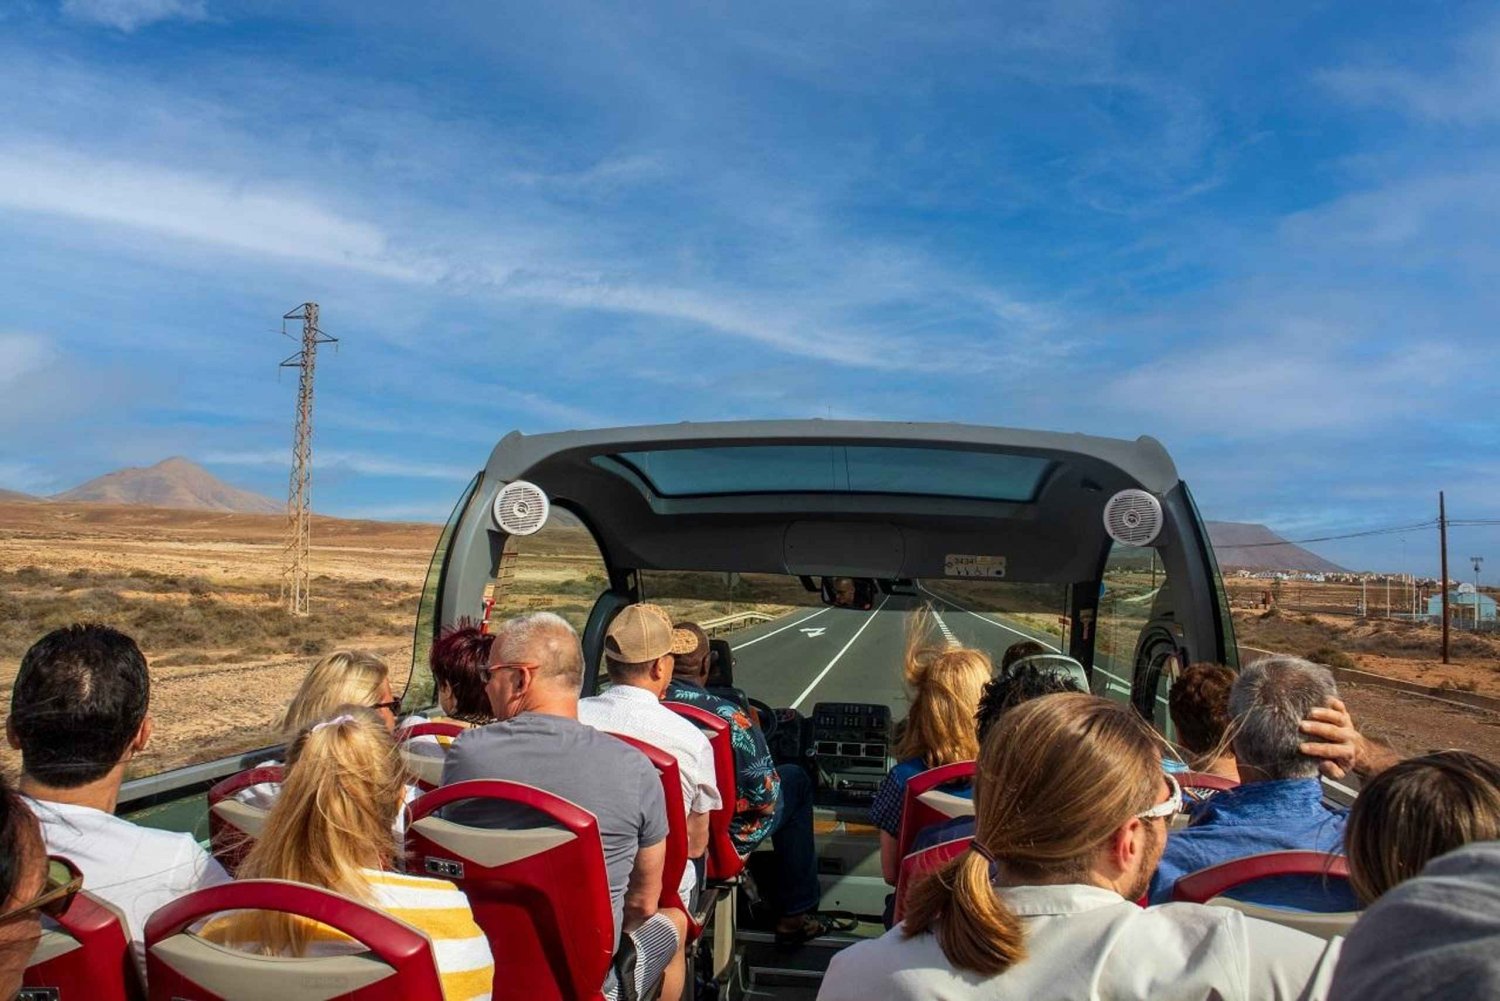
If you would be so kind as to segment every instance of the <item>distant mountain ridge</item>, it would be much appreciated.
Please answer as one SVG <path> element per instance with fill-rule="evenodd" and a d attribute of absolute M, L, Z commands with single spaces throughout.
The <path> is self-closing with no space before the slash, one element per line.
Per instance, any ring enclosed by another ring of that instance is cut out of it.
<path fill-rule="evenodd" d="M 147 468 L 132 467 L 106 474 L 50 498 L 57 501 L 130 505 L 252 514 L 275 514 L 285 511 L 285 505 L 268 497 L 229 485 L 190 460 L 174 456 Z"/>
<path fill-rule="evenodd" d="M 40 502 L 44 499 L 26 493 L 0 488 L 0 502 Z"/>
<path fill-rule="evenodd" d="M 1281 537 L 1264 525 L 1257 524 L 1208 521 L 1206 526 L 1220 569 L 1241 569 L 1255 571 L 1282 571 L 1312 573 L 1336 573 L 1347 572 L 1341 567 Z"/>

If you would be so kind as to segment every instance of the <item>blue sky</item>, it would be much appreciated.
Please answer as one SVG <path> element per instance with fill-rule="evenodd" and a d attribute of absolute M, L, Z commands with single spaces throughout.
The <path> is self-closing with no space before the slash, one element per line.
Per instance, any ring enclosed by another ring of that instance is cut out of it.
<path fill-rule="evenodd" d="M 1429 518 L 1441 487 L 1456 517 L 1500 517 L 1500 424 L 1495 415 L 1500 284 L 1500 17 L 1483 4 L 762 3 L 428 3 L 232 0 L 18 0 L 0 11 L 0 271 L 0 486 L 49 493 L 111 469 L 185 453 L 236 484 L 283 495 L 296 379 L 275 366 L 294 347 L 277 334 L 282 312 L 313 298 L 341 349 L 319 356 L 315 503 L 330 514 L 438 519 L 503 432 L 692 419 L 822 416 L 947 420 L 1161 438 L 1211 518 L 1264 522 L 1295 538 Z M 1429 533 L 1313 547 L 1352 566 L 1430 568 Z M 1489 551 L 1500 568 L 1500 531 L 1455 532 L 1455 556 Z"/>

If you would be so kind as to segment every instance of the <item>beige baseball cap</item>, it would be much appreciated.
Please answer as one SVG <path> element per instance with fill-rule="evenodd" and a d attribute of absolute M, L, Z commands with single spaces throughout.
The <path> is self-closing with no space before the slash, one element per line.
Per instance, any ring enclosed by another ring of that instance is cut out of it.
<path fill-rule="evenodd" d="M 690 653 L 697 649 L 698 639 L 691 631 L 673 628 L 671 617 L 665 609 L 658 605 L 647 603 L 629 605 L 617 615 L 608 628 L 604 644 L 605 656 L 609 659 L 630 664 L 645 663 L 669 654 Z"/>

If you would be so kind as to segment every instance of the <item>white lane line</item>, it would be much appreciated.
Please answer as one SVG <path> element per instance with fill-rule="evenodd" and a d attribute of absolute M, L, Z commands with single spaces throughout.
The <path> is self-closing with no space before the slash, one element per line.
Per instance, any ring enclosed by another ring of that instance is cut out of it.
<path fill-rule="evenodd" d="M 923 585 L 919 585 L 920 589 L 935 599 L 951 606 L 956 610 L 972 616 L 990 625 L 1010 632 L 1025 639 L 1034 641 L 1054 652 L 1061 652 L 1059 648 L 1048 643 L 1035 636 L 1028 634 L 968 609 L 947 598 L 932 592 Z"/>
<path fill-rule="evenodd" d="M 827 612 L 830 609 L 826 607 L 810 615 L 772 631 L 740 644 L 732 646 L 731 650 L 739 650 L 754 644 L 800 625 Z"/>
<path fill-rule="evenodd" d="M 988 624 L 1008 631 L 1023 638 L 1035 641 L 1055 652 L 1061 653 L 1059 648 L 1039 639 L 959 605 L 955 602 L 933 592 L 919 584 L 919 588 L 930 596 L 951 606 L 956 610 L 963 611 Z M 1119 685 L 1110 684 L 1107 688 L 1127 695 L 1131 693 L 1131 681 L 1117 675 L 1096 664 L 1094 669 L 1114 681 L 1122 683 Z M 1168 705 L 1168 700 L 1158 695 L 1156 701 L 1164 705 Z"/>
<path fill-rule="evenodd" d="M 957 647 L 962 645 L 956 636 L 943 618 L 940 612 L 934 609 L 933 616 L 937 624 L 942 635 L 950 648 Z"/>
<path fill-rule="evenodd" d="M 887 595 L 850 639 L 791 705 L 791 709 L 797 709 L 853 645 L 874 620 L 891 596 Z"/>

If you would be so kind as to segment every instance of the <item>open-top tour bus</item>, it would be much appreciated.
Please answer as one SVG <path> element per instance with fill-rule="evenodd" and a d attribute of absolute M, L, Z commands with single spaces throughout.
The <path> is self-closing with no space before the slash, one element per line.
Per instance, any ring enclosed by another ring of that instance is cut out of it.
<path fill-rule="evenodd" d="M 1165 698 L 1173 665 L 1202 660 L 1238 663 L 1229 610 L 1204 525 L 1171 460 L 1159 442 L 957 425 L 809 420 L 675 425 L 504 437 L 464 492 L 439 538 L 419 610 L 407 710 L 434 703 L 426 655 L 438 631 L 465 618 L 495 621 L 529 610 L 556 610 L 579 628 L 588 665 L 600 666 L 604 630 L 622 606 L 647 599 L 703 626 L 716 641 L 718 682 L 738 689 L 757 706 L 777 760 L 803 764 L 816 779 L 816 831 L 824 908 L 869 918 L 861 932 L 876 933 L 887 893 L 867 806 L 885 773 L 907 699 L 902 666 L 909 613 L 925 605 L 942 639 L 987 650 L 997 662 L 1010 644 L 1029 638 L 1078 661 L 1093 692 L 1129 702 L 1168 732 Z M 814 986 L 831 950 L 850 940 L 833 935 L 793 954 L 771 950 L 770 936 L 736 926 L 733 884 L 710 910 L 700 959 L 734 994 L 749 983 L 792 997 Z M 207 785 L 270 755 L 271 750 L 131 782 L 121 811 L 202 835 Z M 585 695 L 599 683 L 589 669 Z"/>

